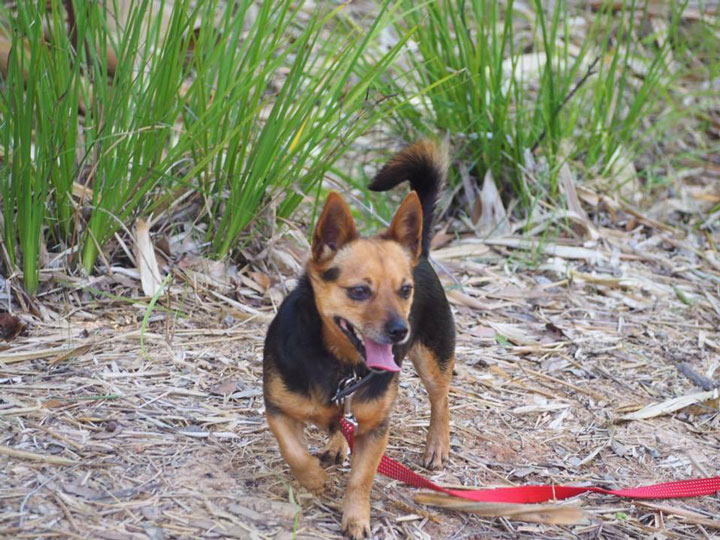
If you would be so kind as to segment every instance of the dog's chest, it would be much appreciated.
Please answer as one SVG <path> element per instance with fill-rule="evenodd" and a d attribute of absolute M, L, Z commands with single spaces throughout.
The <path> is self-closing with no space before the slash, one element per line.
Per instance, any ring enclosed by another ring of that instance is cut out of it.
<path fill-rule="evenodd" d="M 311 423 L 323 429 L 327 429 L 338 420 L 341 411 L 339 407 L 334 405 L 321 403 L 319 400 L 298 395 L 287 396 L 287 397 L 282 403 L 282 408 L 285 414 L 305 423 Z"/>

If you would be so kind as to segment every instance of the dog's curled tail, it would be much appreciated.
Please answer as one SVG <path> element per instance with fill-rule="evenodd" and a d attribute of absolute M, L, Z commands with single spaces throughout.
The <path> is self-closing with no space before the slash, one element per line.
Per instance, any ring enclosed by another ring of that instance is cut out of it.
<path fill-rule="evenodd" d="M 423 140 L 409 146 L 394 156 L 377 174 L 369 186 L 370 191 L 386 191 L 407 180 L 410 184 L 411 189 L 417 192 L 423 210 L 422 257 L 429 254 L 434 211 L 438 195 L 445 185 L 448 166 L 448 154 L 446 145 L 428 140 Z"/>

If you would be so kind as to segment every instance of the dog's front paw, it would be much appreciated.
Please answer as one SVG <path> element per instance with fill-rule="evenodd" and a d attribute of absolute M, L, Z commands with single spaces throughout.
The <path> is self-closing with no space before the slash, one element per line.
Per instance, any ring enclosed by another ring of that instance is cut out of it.
<path fill-rule="evenodd" d="M 348 538 L 355 540 L 366 539 L 370 537 L 370 529 L 369 518 L 351 517 L 344 516 L 342 522 L 342 530 L 344 535 Z"/>
<path fill-rule="evenodd" d="M 443 467 L 449 456 L 449 436 L 445 436 L 442 434 L 434 436 L 429 434 L 426 445 L 423 463 L 424 467 L 430 470 L 438 469 Z"/>
<path fill-rule="evenodd" d="M 300 470 L 295 470 L 293 471 L 300 484 L 315 495 L 322 493 L 329 477 L 320 465 L 317 458 L 313 458 L 309 465 Z"/>
<path fill-rule="evenodd" d="M 320 458 L 322 462 L 339 464 L 343 462 L 347 456 L 349 447 L 344 437 L 340 431 L 333 433 L 325 447 L 320 451 Z"/>
<path fill-rule="evenodd" d="M 369 494 L 358 493 L 348 485 L 343 506 L 342 527 L 342 531 L 348 538 L 355 539 L 370 538 L 370 513 Z"/>

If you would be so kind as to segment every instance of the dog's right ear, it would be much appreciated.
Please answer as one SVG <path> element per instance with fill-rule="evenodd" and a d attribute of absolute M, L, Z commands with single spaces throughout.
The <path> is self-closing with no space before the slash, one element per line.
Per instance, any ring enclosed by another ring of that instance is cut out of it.
<path fill-rule="evenodd" d="M 344 245 L 358 237 L 353 218 L 349 208 L 347 204 L 338 193 L 331 191 L 328 195 L 324 208 L 319 218 L 313 235 L 312 254 L 314 262 L 322 262 L 332 257 Z"/>

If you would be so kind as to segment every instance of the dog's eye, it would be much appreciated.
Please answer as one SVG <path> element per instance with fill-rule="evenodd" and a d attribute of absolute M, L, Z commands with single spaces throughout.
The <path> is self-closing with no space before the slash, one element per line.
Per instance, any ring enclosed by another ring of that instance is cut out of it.
<path fill-rule="evenodd" d="M 412 285 L 408 284 L 404 284 L 401 288 L 400 287 L 399 294 L 402 298 L 407 299 L 410 297 L 412 290 Z"/>
<path fill-rule="evenodd" d="M 353 300 L 360 301 L 369 299 L 371 295 L 371 291 L 369 287 L 365 286 L 356 286 L 347 288 L 347 296 Z"/>

